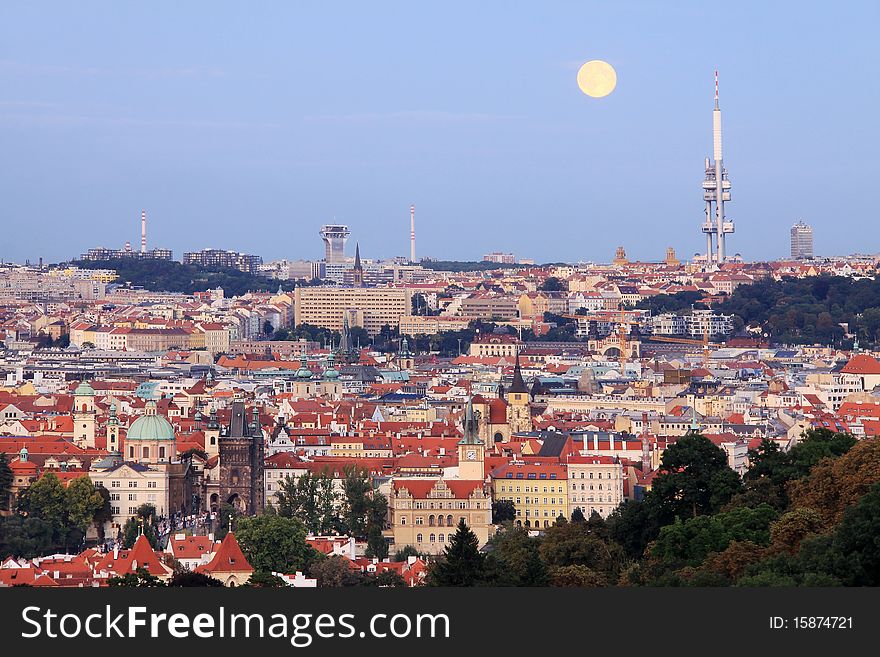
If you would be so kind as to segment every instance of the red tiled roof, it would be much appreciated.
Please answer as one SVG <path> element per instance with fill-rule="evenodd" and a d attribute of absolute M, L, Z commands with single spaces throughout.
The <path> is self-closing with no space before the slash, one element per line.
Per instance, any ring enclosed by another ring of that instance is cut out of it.
<path fill-rule="evenodd" d="M 228 573 L 232 572 L 241 573 L 251 573 L 255 571 L 248 562 L 232 532 L 229 532 L 221 542 L 211 561 L 205 565 L 197 567 L 196 571 L 209 574 L 214 573 Z"/>

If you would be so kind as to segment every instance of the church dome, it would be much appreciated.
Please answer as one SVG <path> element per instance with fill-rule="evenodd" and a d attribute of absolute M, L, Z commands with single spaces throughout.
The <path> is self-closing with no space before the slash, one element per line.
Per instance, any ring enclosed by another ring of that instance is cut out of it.
<path fill-rule="evenodd" d="M 307 358 L 304 353 L 301 358 L 301 367 L 297 370 L 296 374 L 296 378 L 302 380 L 311 379 L 313 375 L 312 371 L 308 368 L 307 363 Z"/>
<path fill-rule="evenodd" d="M 126 437 L 126 441 L 132 440 L 159 441 L 173 441 L 175 437 L 174 429 L 171 423 L 163 416 L 158 414 L 155 402 L 149 401 L 146 406 L 145 414 L 133 422 L 129 428 Z"/>
<path fill-rule="evenodd" d="M 74 396 L 95 396 L 95 392 L 94 390 L 87 381 L 83 380 L 77 387 L 74 392 Z"/>

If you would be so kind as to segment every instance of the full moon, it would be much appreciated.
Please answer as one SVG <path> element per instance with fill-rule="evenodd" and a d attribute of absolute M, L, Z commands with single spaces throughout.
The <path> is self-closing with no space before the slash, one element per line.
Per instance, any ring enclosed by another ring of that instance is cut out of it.
<path fill-rule="evenodd" d="M 617 77 L 614 68 L 606 62 L 599 60 L 591 60 L 582 65 L 577 74 L 577 82 L 579 87 L 584 94 L 594 98 L 600 98 L 608 95 L 613 91 L 616 86 Z"/>

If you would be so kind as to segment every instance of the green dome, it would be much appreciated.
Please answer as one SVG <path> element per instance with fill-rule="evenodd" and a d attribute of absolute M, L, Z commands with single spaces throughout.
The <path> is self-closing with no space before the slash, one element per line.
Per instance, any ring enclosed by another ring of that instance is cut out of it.
<path fill-rule="evenodd" d="M 296 374 L 296 378 L 302 380 L 311 379 L 313 375 L 312 371 L 308 368 L 307 363 L 307 357 L 304 353 L 301 357 L 301 367 L 297 370 Z"/>
<path fill-rule="evenodd" d="M 174 429 L 170 422 L 163 416 L 158 414 L 155 402 L 151 401 L 147 403 L 145 414 L 133 422 L 129 428 L 126 436 L 126 440 L 166 441 L 171 441 L 175 439 Z"/>
<path fill-rule="evenodd" d="M 94 390 L 87 381 L 83 380 L 77 387 L 74 392 L 74 396 L 95 396 L 95 392 Z"/>

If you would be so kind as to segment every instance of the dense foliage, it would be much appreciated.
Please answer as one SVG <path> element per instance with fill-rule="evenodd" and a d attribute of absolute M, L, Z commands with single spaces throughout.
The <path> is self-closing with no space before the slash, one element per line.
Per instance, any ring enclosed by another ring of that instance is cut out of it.
<path fill-rule="evenodd" d="M 12 555 L 26 557 L 78 549 L 83 546 L 85 535 L 89 525 L 104 517 L 107 510 L 107 499 L 96 488 L 86 475 L 70 481 L 66 489 L 54 472 L 49 472 L 20 493 L 14 515 L 0 518 L 0 555 Z"/>
<path fill-rule="evenodd" d="M 384 495 L 374 490 L 371 475 L 365 470 L 350 466 L 344 469 L 341 493 L 335 489 L 333 476 L 326 472 L 316 474 L 308 472 L 297 478 L 286 477 L 275 497 L 278 515 L 299 520 L 312 534 L 323 535 L 334 533 L 352 536 L 359 540 L 367 541 L 367 556 L 382 558 L 388 556 L 388 546 L 383 534 L 387 509 L 387 500 Z"/>
<path fill-rule="evenodd" d="M 753 466 L 742 481 L 728 466 L 722 450 L 700 435 L 685 436 L 667 449 L 652 487 L 640 502 L 628 501 L 606 520 L 594 513 L 588 518 L 575 512 L 571 522 L 561 519 L 537 537 L 507 521 L 484 551 L 478 551 L 474 534 L 461 524 L 455 538 L 428 573 L 429 586 L 561 586 L 584 587 L 619 585 L 682 586 L 765 586 L 880 585 L 880 550 L 876 538 L 880 533 L 880 439 L 854 440 L 852 436 L 811 429 L 791 451 L 781 452 L 768 440 L 750 454 Z"/>
<path fill-rule="evenodd" d="M 273 291 L 278 289 L 279 281 L 229 268 L 213 267 L 185 264 L 175 261 L 129 258 L 104 261 L 74 261 L 69 264 L 88 269 L 114 269 L 120 278 L 116 281 L 151 290 L 190 294 L 211 289 L 222 288 L 227 296 L 239 296 L 251 291 Z M 284 290 L 292 290 L 296 285 L 291 281 L 284 281 L 279 283 Z"/>
<path fill-rule="evenodd" d="M 818 343 L 833 345 L 843 345 L 844 330 L 839 323 L 848 323 L 851 331 L 864 343 L 877 344 L 880 340 L 880 280 L 854 279 L 843 277 L 821 276 L 801 279 L 785 278 L 780 281 L 765 279 L 748 286 L 738 287 L 727 301 L 716 308 L 720 311 L 739 315 L 746 324 L 765 327 L 778 342 L 797 344 Z"/>

